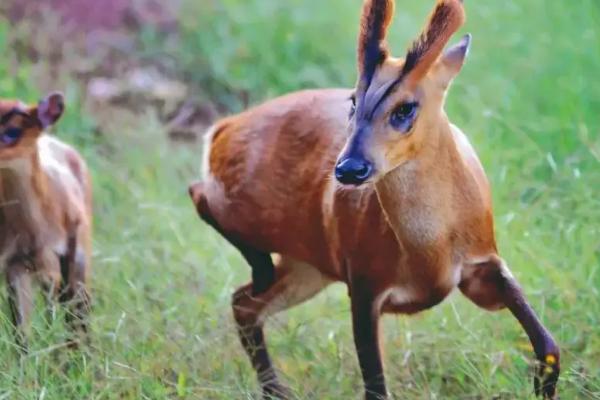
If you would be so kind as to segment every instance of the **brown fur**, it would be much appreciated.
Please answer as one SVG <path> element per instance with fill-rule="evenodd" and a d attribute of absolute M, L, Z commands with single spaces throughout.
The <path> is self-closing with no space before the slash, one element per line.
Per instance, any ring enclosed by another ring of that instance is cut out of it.
<path fill-rule="evenodd" d="M 91 247 L 92 200 L 90 179 L 85 162 L 74 149 L 43 132 L 44 123 L 38 119 L 37 107 L 29 107 L 17 101 L 2 100 L 0 104 L 0 117 L 14 110 L 24 113 L 10 118 L 0 128 L 0 136 L 9 128 L 22 128 L 23 136 L 13 145 L 0 144 L 0 268 L 7 276 L 13 318 L 21 340 L 27 327 L 32 299 L 29 282 L 33 276 L 54 294 L 60 294 L 61 299 L 70 302 L 73 307 L 68 318 L 75 328 L 86 330 L 85 314 L 89 305 L 86 283 L 90 273 Z M 52 123 L 62 115 L 62 96 L 57 95 L 60 102 L 49 108 L 50 118 L 45 120 Z"/>
<path fill-rule="evenodd" d="M 554 360 L 551 374 L 536 380 L 536 390 L 548 398 L 554 397 L 559 370 L 557 345 L 529 307 L 503 260 L 497 255 L 490 190 L 484 171 L 465 135 L 450 123 L 443 110 L 446 90 L 463 63 L 458 52 L 449 59 L 440 56 L 443 47 L 465 19 L 459 0 L 439 1 L 425 33 L 409 53 L 413 63 L 407 81 L 397 81 L 406 67 L 406 61 L 388 57 L 377 65 L 370 82 L 359 82 L 357 111 L 348 124 L 351 91 L 331 89 L 293 93 L 217 123 L 207 141 L 204 181 L 189 188 L 195 205 L 205 202 L 218 226 L 261 252 L 280 254 L 273 283 L 263 294 L 250 294 L 250 284 L 238 289 L 232 303 L 241 339 L 258 374 L 264 393 L 284 398 L 287 392 L 278 380 L 265 346 L 262 325 L 267 316 L 309 299 L 334 280 L 348 284 L 352 305 L 354 337 L 368 400 L 387 396 L 377 330 L 381 312 L 415 313 L 438 304 L 457 286 L 475 303 L 487 309 L 510 308 L 530 337 L 539 361 Z M 358 188 L 343 187 L 331 176 L 337 159 L 343 158 L 359 135 L 360 153 L 375 164 L 373 177 Z M 417 120 L 407 132 L 399 132 L 388 124 L 389 115 L 399 104 L 416 100 L 419 105 Z M 372 16 L 385 2 L 365 2 L 360 39 L 359 58 L 373 35 Z M 388 19 L 376 17 L 381 29 L 376 37 L 381 43 Z"/>

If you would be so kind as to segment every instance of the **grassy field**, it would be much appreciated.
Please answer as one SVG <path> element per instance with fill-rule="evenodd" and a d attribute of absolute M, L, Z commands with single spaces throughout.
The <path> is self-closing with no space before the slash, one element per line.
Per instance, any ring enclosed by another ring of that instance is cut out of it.
<path fill-rule="evenodd" d="M 0 318 L 0 399 L 249 399 L 259 397 L 255 376 L 239 344 L 231 316 L 230 298 L 234 289 L 249 279 L 249 270 L 237 253 L 196 217 L 187 195 L 187 183 L 198 176 L 200 146 L 170 143 L 157 116 L 150 111 L 94 136 L 95 111 L 82 105 L 82 91 L 75 80 L 62 76 L 56 83 L 67 93 L 68 111 L 55 133 L 78 147 L 89 162 L 94 178 L 95 208 L 92 345 L 74 353 L 62 349 L 66 336 L 60 313 L 48 325 L 40 308 L 33 323 L 30 354 L 22 358 L 15 350 L 3 294 Z M 552 331 L 563 349 L 561 399 L 600 399 L 600 79 L 600 3 L 596 0 L 570 2 L 531 0 L 526 2 L 512 1 L 466 1 L 469 21 L 463 31 L 474 34 L 471 56 L 449 95 L 447 109 L 452 120 L 467 132 L 478 151 L 492 183 L 499 247 L 547 327 Z M 188 1 L 181 13 L 182 31 L 176 44 L 167 45 L 149 31 L 141 39 L 148 51 L 165 51 L 176 60 L 182 76 L 214 101 L 234 112 L 244 107 L 238 93 L 246 93 L 251 103 L 304 87 L 352 86 L 355 78 L 354 51 L 360 1 L 356 0 L 252 0 Z M 387 380 L 396 399 L 532 399 L 532 352 L 525 335 L 508 312 L 486 313 L 455 293 L 440 306 L 416 317 L 385 317 L 384 322 Z M 276 317 L 266 327 L 273 360 L 298 399 L 358 399 L 363 388 L 351 337 L 349 305 L 344 286 L 336 285 L 306 304 Z M 0 96 L 35 101 L 41 94 L 34 79 L 39 67 L 27 61 L 13 62 L 9 25 L 0 19 L 0 89 Z M 399 2 L 389 42 L 399 56 L 419 30 L 433 2 Z"/>

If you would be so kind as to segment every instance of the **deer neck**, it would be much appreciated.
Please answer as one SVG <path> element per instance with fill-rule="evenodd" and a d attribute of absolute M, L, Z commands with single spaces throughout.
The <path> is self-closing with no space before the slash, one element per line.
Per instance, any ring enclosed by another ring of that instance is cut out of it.
<path fill-rule="evenodd" d="M 426 144 L 422 148 L 417 157 L 400 165 L 388 173 L 376 183 L 376 190 L 379 201 L 390 225 L 399 241 L 406 244 L 420 245 L 435 244 L 442 235 L 446 234 L 453 221 L 452 208 L 453 186 L 456 175 L 455 170 L 458 164 L 459 154 L 453 139 L 450 127 L 447 123 L 431 132 Z"/>

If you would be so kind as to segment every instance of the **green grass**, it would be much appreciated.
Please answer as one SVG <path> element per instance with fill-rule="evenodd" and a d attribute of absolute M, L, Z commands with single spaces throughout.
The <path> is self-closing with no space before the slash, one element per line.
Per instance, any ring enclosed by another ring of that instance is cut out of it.
<path fill-rule="evenodd" d="M 21 358 L 15 351 L 6 312 L 0 314 L 0 399 L 123 399 L 151 398 L 250 399 L 258 396 L 254 374 L 237 340 L 230 311 L 230 293 L 249 278 L 249 270 L 237 253 L 196 217 L 186 194 L 187 183 L 198 175 L 200 147 L 170 144 L 157 117 L 150 111 L 99 137 L 91 133 L 95 123 L 94 110 L 81 106 L 81 88 L 67 75 L 56 81 L 67 93 L 69 112 L 56 129 L 58 136 L 77 145 L 88 160 L 94 177 L 95 203 L 93 345 L 77 353 L 61 350 L 66 334 L 59 314 L 47 325 L 39 308 L 33 324 L 30 355 Z M 498 240 L 501 251 L 545 323 L 563 348 L 561 388 L 562 399 L 600 399 L 600 80 L 600 4 L 594 0 L 571 2 L 531 0 L 524 2 L 466 2 L 469 20 L 463 31 L 474 34 L 471 56 L 449 95 L 447 110 L 452 120 L 467 132 L 477 149 L 492 183 Z M 300 1 L 232 0 L 187 2 L 181 16 L 184 28 L 179 41 L 164 47 L 160 38 L 148 31 L 140 38 L 148 52 L 167 51 L 191 85 L 205 89 L 205 96 L 234 111 L 244 106 L 239 94 L 247 93 L 251 103 L 303 87 L 351 86 L 355 78 L 354 53 L 359 0 Z M 440 306 L 417 317 L 385 317 L 386 378 L 396 399 L 531 399 L 531 353 L 524 334 L 508 312 L 483 312 L 455 293 Z M 362 386 L 351 337 L 349 305 L 344 286 L 336 285 L 306 304 L 274 318 L 266 328 L 274 361 L 298 399 L 359 399 Z M 0 51 L 6 56 L 0 64 L 0 92 L 3 97 L 17 97 L 32 101 L 40 96 L 35 79 L 37 66 L 23 61 L 14 66 L 7 23 L 0 21 Z M 432 2 L 400 1 L 389 42 L 398 55 L 419 30 Z"/>

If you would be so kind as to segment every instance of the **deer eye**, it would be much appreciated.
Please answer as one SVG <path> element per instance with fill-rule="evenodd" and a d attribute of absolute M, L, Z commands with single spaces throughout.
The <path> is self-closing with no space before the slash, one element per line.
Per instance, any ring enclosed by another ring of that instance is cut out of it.
<path fill-rule="evenodd" d="M 394 109 L 390 116 L 390 125 L 395 129 L 400 131 L 407 132 L 411 128 L 417 113 L 418 107 L 418 102 L 408 102 L 401 104 Z"/>
<path fill-rule="evenodd" d="M 8 146 L 13 145 L 20 139 L 23 133 L 22 129 L 15 127 L 9 127 L 4 131 L 0 137 L 0 140 L 3 144 Z"/>

